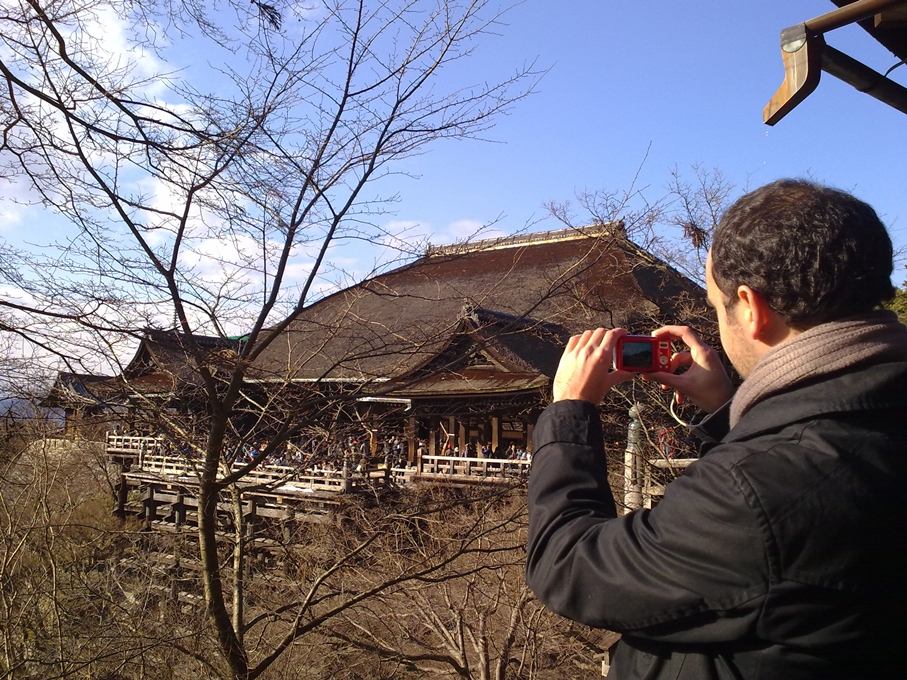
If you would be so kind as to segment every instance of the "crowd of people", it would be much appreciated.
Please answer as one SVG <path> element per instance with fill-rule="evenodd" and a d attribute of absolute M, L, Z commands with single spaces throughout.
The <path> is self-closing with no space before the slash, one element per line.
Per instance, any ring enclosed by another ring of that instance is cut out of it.
<path fill-rule="evenodd" d="M 490 442 L 481 446 L 473 442 L 469 442 L 462 448 L 449 441 L 445 446 L 441 455 L 451 457 L 474 458 L 505 460 L 515 460 L 531 462 L 531 454 L 523 443 L 512 443 L 508 446 L 500 445 L 494 447 Z"/>

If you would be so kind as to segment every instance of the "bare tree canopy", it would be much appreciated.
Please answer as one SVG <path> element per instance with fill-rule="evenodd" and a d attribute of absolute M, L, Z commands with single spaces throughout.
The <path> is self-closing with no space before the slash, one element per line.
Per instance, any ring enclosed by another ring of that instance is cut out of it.
<path fill-rule="evenodd" d="M 0 69 L 4 77 L 2 169 L 22 200 L 39 203 L 53 212 L 35 212 L 52 227 L 66 219 L 52 250 L 15 253 L 8 245 L 4 277 L 28 296 L 7 303 L 80 322 L 89 329 L 130 332 L 142 326 L 167 327 L 175 317 L 182 331 L 214 335 L 249 334 L 248 353 L 255 353 L 263 328 L 274 329 L 319 293 L 317 281 L 332 248 L 351 238 L 406 248 L 369 221 L 384 205 L 367 184 L 394 170 L 393 161 L 422 152 L 429 141 L 479 134 L 532 86 L 533 74 L 525 67 L 500 83 L 471 82 L 461 63 L 501 19 L 488 2 L 344 2 L 263 4 L 99 2 L 24 2 L 6 11 Z"/>
<path fill-rule="evenodd" d="M 90 0 L 86 2 L 25 0 L 7 5 L 0 17 L 0 70 L 2 74 L 0 164 L 10 199 L 28 205 L 36 223 L 31 245 L 2 243 L 3 327 L 41 355 L 58 357 L 70 371 L 119 374 L 136 338 L 147 328 L 174 328 L 182 337 L 197 389 L 192 415 L 177 414 L 139 391 L 133 395 L 151 415 L 159 432 L 188 441 L 199 454 L 199 546 L 208 621 L 231 677 L 256 677 L 294 640 L 298 631 L 253 663 L 244 644 L 242 569 L 236 568 L 228 598 L 223 589 L 215 513 L 219 495 L 232 488 L 241 509 L 241 496 L 232 485 L 241 475 L 223 467 L 225 448 L 250 441 L 244 426 L 278 402 L 243 393 L 248 368 L 297 314 L 320 295 L 333 249 L 350 242 L 374 244 L 404 258 L 421 245 L 383 231 L 374 219 L 388 208 L 373 182 L 400 169 L 395 162 L 423 152 L 431 141 L 477 136 L 531 89 L 537 76 L 532 66 L 517 67 L 505 77 L 489 82 L 469 71 L 466 60 L 481 41 L 501 28 L 501 10 L 485 0 L 332 1 L 300 3 Z M 298 400 L 270 420 L 273 447 L 301 429 L 309 416 Z M 240 534 L 234 556 L 240 568 L 243 546 Z M 221 342 L 204 344 L 202 335 Z"/>

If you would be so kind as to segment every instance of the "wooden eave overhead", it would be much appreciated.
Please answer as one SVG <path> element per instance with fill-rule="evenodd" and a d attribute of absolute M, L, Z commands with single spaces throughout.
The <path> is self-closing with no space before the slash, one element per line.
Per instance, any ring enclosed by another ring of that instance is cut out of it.
<path fill-rule="evenodd" d="M 534 373 L 513 373 L 471 368 L 467 368 L 452 372 L 443 372 L 429 377 L 411 386 L 401 388 L 392 392 L 396 396 L 411 398 L 446 396 L 458 396 L 479 397 L 503 393 L 510 393 L 541 389 L 550 385 L 550 379 L 546 376 Z"/>
<path fill-rule="evenodd" d="M 781 50 L 785 73 L 784 81 L 762 112 L 765 124 L 774 125 L 779 121 L 816 89 L 823 71 L 840 79 L 865 93 L 902 112 L 907 114 L 907 88 L 887 77 L 893 66 L 882 74 L 825 43 L 825 34 L 838 28 L 856 23 L 893 54 L 895 66 L 907 59 L 907 0 L 831 0 L 839 9 L 784 29 L 781 33 Z"/>

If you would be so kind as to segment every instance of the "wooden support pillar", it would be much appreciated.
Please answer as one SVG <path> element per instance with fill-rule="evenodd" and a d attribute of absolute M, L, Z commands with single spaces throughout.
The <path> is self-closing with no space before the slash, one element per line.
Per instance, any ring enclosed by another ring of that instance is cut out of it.
<path fill-rule="evenodd" d="M 184 494 L 180 491 L 177 495 L 177 501 L 173 504 L 174 522 L 176 527 L 180 528 L 186 523 L 186 506 L 184 500 Z"/>
<path fill-rule="evenodd" d="M 352 489 L 352 482 L 349 467 L 349 461 L 345 456 L 342 471 L 342 493 L 349 493 Z"/>
<path fill-rule="evenodd" d="M 500 419 L 497 417 L 491 417 L 492 437 L 491 441 L 492 447 L 492 457 L 496 457 L 494 452 L 498 449 L 500 443 L 499 439 L 500 425 Z"/>
<path fill-rule="evenodd" d="M 179 598 L 180 587 L 182 580 L 182 576 L 181 559 L 179 549 L 179 541 L 174 543 L 174 549 L 173 554 L 174 562 L 169 571 L 170 585 L 170 598 L 172 602 L 177 602 Z"/>
<path fill-rule="evenodd" d="M 447 448 L 448 442 L 452 447 L 456 446 L 456 420 L 453 416 L 449 416 L 448 419 L 447 438 L 443 445 L 443 449 L 440 453 L 440 455 L 448 455 Z"/>
<path fill-rule="evenodd" d="M 429 440 L 428 455 L 433 456 L 440 455 L 438 454 L 437 435 L 437 427 L 435 423 L 433 423 L 429 435 Z M 418 461 L 418 465 L 421 470 L 421 461 Z"/>
<path fill-rule="evenodd" d="M 114 512 L 115 516 L 122 520 L 125 520 L 126 514 L 126 510 L 125 510 L 128 498 L 128 485 L 124 471 L 124 466 L 119 464 L 119 480 L 116 491 L 117 495 L 116 506 Z"/>
<path fill-rule="evenodd" d="M 527 423 L 526 436 L 526 451 L 531 454 L 533 450 L 533 438 L 534 425 L 531 423 Z"/>
<path fill-rule="evenodd" d="M 154 487 L 149 487 L 143 500 L 143 506 L 144 526 L 145 530 L 151 530 L 152 522 L 158 520 L 157 512 L 157 508 L 160 503 L 160 501 L 155 500 Z"/>
<path fill-rule="evenodd" d="M 458 426 L 457 430 L 458 438 L 458 444 L 455 445 L 459 447 L 459 455 L 464 456 L 466 452 L 466 447 L 468 442 L 466 426 L 462 421 L 458 421 Z"/>
<path fill-rule="evenodd" d="M 255 496 L 254 496 L 242 504 L 243 508 L 243 518 L 245 534 L 247 538 L 253 538 L 255 533 L 257 518 L 257 509 Z"/>
<path fill-rule="evenodd" d="M 415 417 L 411 416 L 404 421 L 404 437 L 407 443 L 407 462 L 412 462 L 415 460 L 417 447 L 416 434 L 417 429 Z M 402 461 L 398 461 L 398 466 Z"/>

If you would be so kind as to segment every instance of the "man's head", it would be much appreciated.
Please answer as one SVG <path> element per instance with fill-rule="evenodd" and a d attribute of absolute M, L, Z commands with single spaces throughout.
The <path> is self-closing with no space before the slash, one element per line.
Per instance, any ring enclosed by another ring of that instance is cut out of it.
<path fill-rule="evenodd" d="M 846 193 L 801 180 L 779 180 L 743 196 L 726 211 L 714 235 L 711 251 L 711 274 L 727 305 L 736 305 L 739 287 L 745 286 L 754 291 L 795 331 L 802 331 L 821 323 L 873 310 L 895 294 L 890 279 L 892 271 L 892 244 L 884 226 L 870 206 Z"/>

